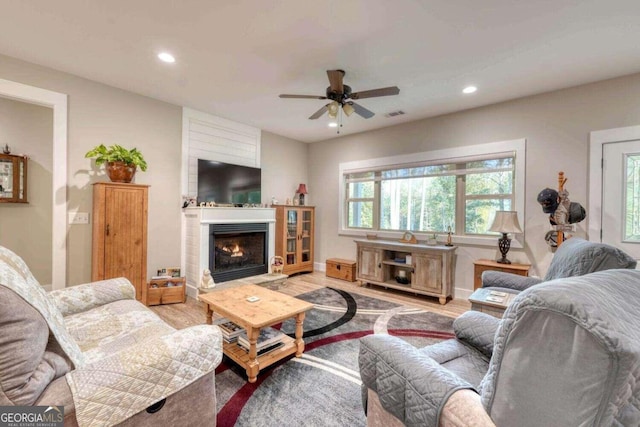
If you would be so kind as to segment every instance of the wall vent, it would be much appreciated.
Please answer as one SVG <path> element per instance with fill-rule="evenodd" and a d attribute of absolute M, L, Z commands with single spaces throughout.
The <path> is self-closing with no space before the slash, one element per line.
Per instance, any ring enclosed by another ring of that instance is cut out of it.
<path fill-rule="evenodd" d="M 397 111 L 390 112 L 386 114 L 384 116 L 389 118 L 405 114 L 405 112 L 401 110 L 397 110 Z"/>

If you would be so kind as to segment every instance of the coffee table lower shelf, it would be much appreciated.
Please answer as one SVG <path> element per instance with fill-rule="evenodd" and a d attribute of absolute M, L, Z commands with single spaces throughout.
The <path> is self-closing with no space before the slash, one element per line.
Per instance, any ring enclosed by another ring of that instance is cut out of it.
<path fill-rule="evenodd" d="M 223 342 L 223 352 L 224 354 L 246 370 L 249 378 L 257 376 L 258 372 L 263 369 L 292 354 L 296 354 L 298 347 L 296 344 L 294 339 L 286 335 L 282 340 L 284 344 L 280 347 L 262 355 L 257 356 L 257 365 L 255 368 L 255 375 L 250 374 L 251 369 L 249 352 L 235 342 L 231 343 Z"/>

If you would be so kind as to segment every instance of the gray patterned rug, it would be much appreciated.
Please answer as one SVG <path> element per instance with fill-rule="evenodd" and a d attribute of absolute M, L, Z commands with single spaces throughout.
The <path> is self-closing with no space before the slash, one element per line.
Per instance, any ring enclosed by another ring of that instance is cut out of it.
<path fill-rule="evenodd" d="M 424 310 L 392 303 L 331 288 L 323 288 L 297 297 L 313 303 L 316 307 L 307 313 L 304 323 L 305 353 L 299 358 L 292 356 L 260 372 L 255 383 L 248 383 L 244 370 L 225 357 L 216 371 L 216 392 L 218 408 L 217 426 L 221 427 L 236 426 L 366 426 L 366 421 L 362 406 L 358 365 L 359 338 L 372 333 L 386 333 L 398 336 L 419 347 L 452 337 L 452 318 L 428 312 Z M 275 327 L 293 336 L 295 321 L 289 320 Z"/>

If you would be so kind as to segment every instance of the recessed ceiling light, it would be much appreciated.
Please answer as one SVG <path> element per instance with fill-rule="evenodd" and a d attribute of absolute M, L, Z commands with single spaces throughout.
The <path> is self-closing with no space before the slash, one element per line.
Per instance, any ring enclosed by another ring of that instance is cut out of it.
<path fill-rule="evenodd" d="M 477 87 L 475 86 L 468 86 L 463 89 L 463 93 L 468 94 L 469 94 L 473 93 L 477 91 Z"/>
<path fill-rule="evenodd" d="M 329 127 L 334 128 L 338 127 L 338 123 L 336 122 L 329 122 L 328 125 Z"/>
<path fill-rule="evenodd" d="M 169 63 L 174 63 L 175 61 L 175 57 L 172 55 L 166 52 L 163 52 L 159 54 L 158 53 L 158 57 L 161 61 Z"/>

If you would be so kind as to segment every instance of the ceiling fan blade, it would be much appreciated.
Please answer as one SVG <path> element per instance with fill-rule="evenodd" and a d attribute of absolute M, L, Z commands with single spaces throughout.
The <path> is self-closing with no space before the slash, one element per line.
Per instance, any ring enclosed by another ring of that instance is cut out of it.
<path fill-rule="evenodd" d="M 288 98 L 307 99 L 327 99 L 326 96 L 306 95 L 296 95 L 286 94 L 282 94 L 278 96 L 281 98 Z"/>
<path fill-rule="evenodd" d="M 327 70 L 327 74 L 329 79 L 331 90 L 338 93 L 343 93 L 344 89 L 343 84 L 343 78 L 346 73 L 342 70 Z"/>
<path fill-rule="evenodd" d="M 321 108 L 308 118 L 312 120 L 317 119 L 325 113 L 328 109 L 329 103 Z"/>
<path fill-rule="evenodd" d="M 350 102 L 349 104 L 353 106 L 355 112 L 359 115 L 366 119 L 373 117 L 376 114 L 371 111 L 354 102 Z"/>
<path fill-rule="evenodd" d="M 400 91 L 398 87 L 394 86 L 393 87 L 389 87 L 370 90 L 352 93 L 350 97 L 352 99 L 361 99 L 375 97 L 387 96 L 394 95 L 398 95 Z"/>

